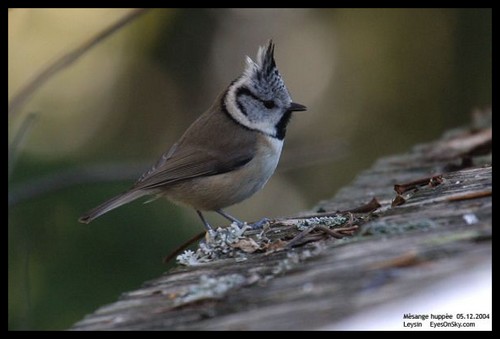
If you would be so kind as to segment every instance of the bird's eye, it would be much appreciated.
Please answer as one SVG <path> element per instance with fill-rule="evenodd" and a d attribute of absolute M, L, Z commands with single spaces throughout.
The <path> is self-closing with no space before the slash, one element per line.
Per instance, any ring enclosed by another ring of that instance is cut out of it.
<path fill-rule="evenodd" d="M 264 105 L 266 108 L 271 109 L 275 107 L 275 105 L 274 101 L 270 100 L 268 101 L 264 101 Z"/>

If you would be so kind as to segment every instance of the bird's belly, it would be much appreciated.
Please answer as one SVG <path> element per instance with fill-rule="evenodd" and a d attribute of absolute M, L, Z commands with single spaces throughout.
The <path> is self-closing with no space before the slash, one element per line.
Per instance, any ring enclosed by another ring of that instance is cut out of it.
<path fill-rule="evenodd" d="M 259 190 L 265 185 L 276 169 L 279 159 L 282 145 L 282 141 L 271 142 L 268 146 L 262 148 L 250 162 L 236 170 L 221 174 L 191 179 L 169 186 L 165 193 L 168 198 L 175 202 L 191 206 L 199 210 L 217 210 L 240 202 L 248 198 Z"/>

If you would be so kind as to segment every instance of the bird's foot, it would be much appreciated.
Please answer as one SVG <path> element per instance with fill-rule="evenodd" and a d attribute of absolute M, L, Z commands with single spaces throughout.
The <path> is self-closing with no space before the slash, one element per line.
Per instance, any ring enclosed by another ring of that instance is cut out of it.
<path fill-rule="evenodd" d="M 263 218 L 258 221 L 250 223 L 248 223 L 244 221 L 235 220 L 232 222 L 241 229 L 246 228 L 244 227 L 254 230 L 259 230 L 262 228 L 271 221 L 271 220 L 267 218 Z"/>
<path fill-rule="evenodd" d="M 254 230 L 263 228 L 266 224 L 270 223 L 270 219 L 268 218 L 262 218 L 261 220 L 248 224 L 248 226 L 249 226 Z"/>
<path fill-rule="evenodd" d="M 266 218 L 264 218 L 260 220 L 252 223 L 243 222 L 238 220 L 239 221 L 232 221 L 241 229 L 243 229 L 245 227 L 249 228 L 253 230 L 261 229 L 267 224 L 270 222 L 270 219 Z"/>
<path fill-rule="evenodd" d="M 249 223 L 243 222 L 230 215 L 226 212 L 221 209 L 217 210 L 216 211 L 216 212 L 237 225 L 240 229 L 246 226 L 250 226 L 253 229 L 259 229 L 263 227 L 265 225 L 270 222 L 270 219 L 266 218 L 264 218 L 258 221 L 253 223 Z"/>

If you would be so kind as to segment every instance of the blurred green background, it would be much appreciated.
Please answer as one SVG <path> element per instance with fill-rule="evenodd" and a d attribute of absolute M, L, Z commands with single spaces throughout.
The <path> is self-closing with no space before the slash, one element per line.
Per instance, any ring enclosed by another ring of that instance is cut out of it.
<path fill-rule="evenodd" d="M 129 187 L 182 133 L 197 116 L 210 106 L 213 99 L 243 70 L 245 54 L 254 57 L 258 47 L 271 38 L 276 42 L 276 61 L 294 101 L 307 105 L 309 111 L 295 114 L 291 122 L 280 166 L 266 188 L 244 203 L 227 209 L 241 219 L 248 220 L 289 215 L 312 208 L 319 200 L 329 198 L 382 155 L 407 151 L 412 145 L 439 137 L 447 129 L 468 123 L 471 110 L 491 105 L 492 40 L 491 9 L 307 9 L 295 10 L 273 9 L 152 9 L 86 53 L 79 61 L 50 80 L 14 115 L 9 117 L 9 147 L 21 133 L 25 140 L 17 147 L 15 162 L 10 158 L 8 236 L 8 321 L 10 329 L 65 329 L 92 311 L 167 270 L 161 258 L 203 228 L 194 211 L 160 200 L 145 206 L 138 201 L 109 213 L 87 226 L 76 222 L 81 213 Z M 44 67 L 128 13 L 130 9 L 11 9 L 8 13 L 8 82 L 9 100 Z M 30 130 L 20 133 L 22 124 L 34 116 Z M 226 224 L 220 217 L 209 215 L 213 224 Z"/>

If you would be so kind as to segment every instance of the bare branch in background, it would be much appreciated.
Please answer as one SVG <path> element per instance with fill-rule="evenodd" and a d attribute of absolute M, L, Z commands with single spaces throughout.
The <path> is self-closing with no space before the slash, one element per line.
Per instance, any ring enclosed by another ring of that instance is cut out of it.
<path fill-rule="evenodd" d="M 146 162 L 103 164 L 74 168 L 65 169 L 45 176 L 24 181 L 9 188 L 9 208 L 22 202 L 42 196 L 63 189 L 84 184 L 93 184 L 103 182 L 110 182 L 129 181 L 129 186 L 147 169 L 151 166 L 152 161 Z M 290 149 L 288 158 L 283 159 L 282 164 L 279 169 L 280 172 L 298 169 L 314 165 L 321 163 L 334 162 L 346 156 L 347 152 L 346 148 L 332 143 L 325 143 L 316 145 L 302 146 L 297 149 Z"/>
<path fill-rule="evenodd" d="M 26 137 L 33 126 L 34 123 L 38 117 L 36 113 L 30 113 L 24 120 L 21 125 L 12 142 L 11 146 L 9 147 L 8 162 L 8 178 L 10 178 L 14 168 L 23 143 L 26 139 Z"/>
<path fill-rule="evenodd" d="M 43 195 L 74 186 L 85 184 L 94 184 L 102 182 L 110 182 L 129 181 L 126 188 L 148 168 L 149 163 L 122 163 L 120 164 L 104 164 L 75 168 L 66 169 L 54 172 L 42 177 L 24 181 L 22 184 L 10 185 L 14 187 L 9 187 L 9 208 L 24 201 L 32 199 Z"/>
<path fill-rule="evenodd" d="M 12 117 L 40 87 L 57 73 L 72 64 L 93 47 L 147 11 L 149 9 L 134 9 L 122 18 L 73 50 L 62 56 L 42 71 L 16 94 L 15 94 L 10 102 L 8 110 L 9 117 Z"/>

